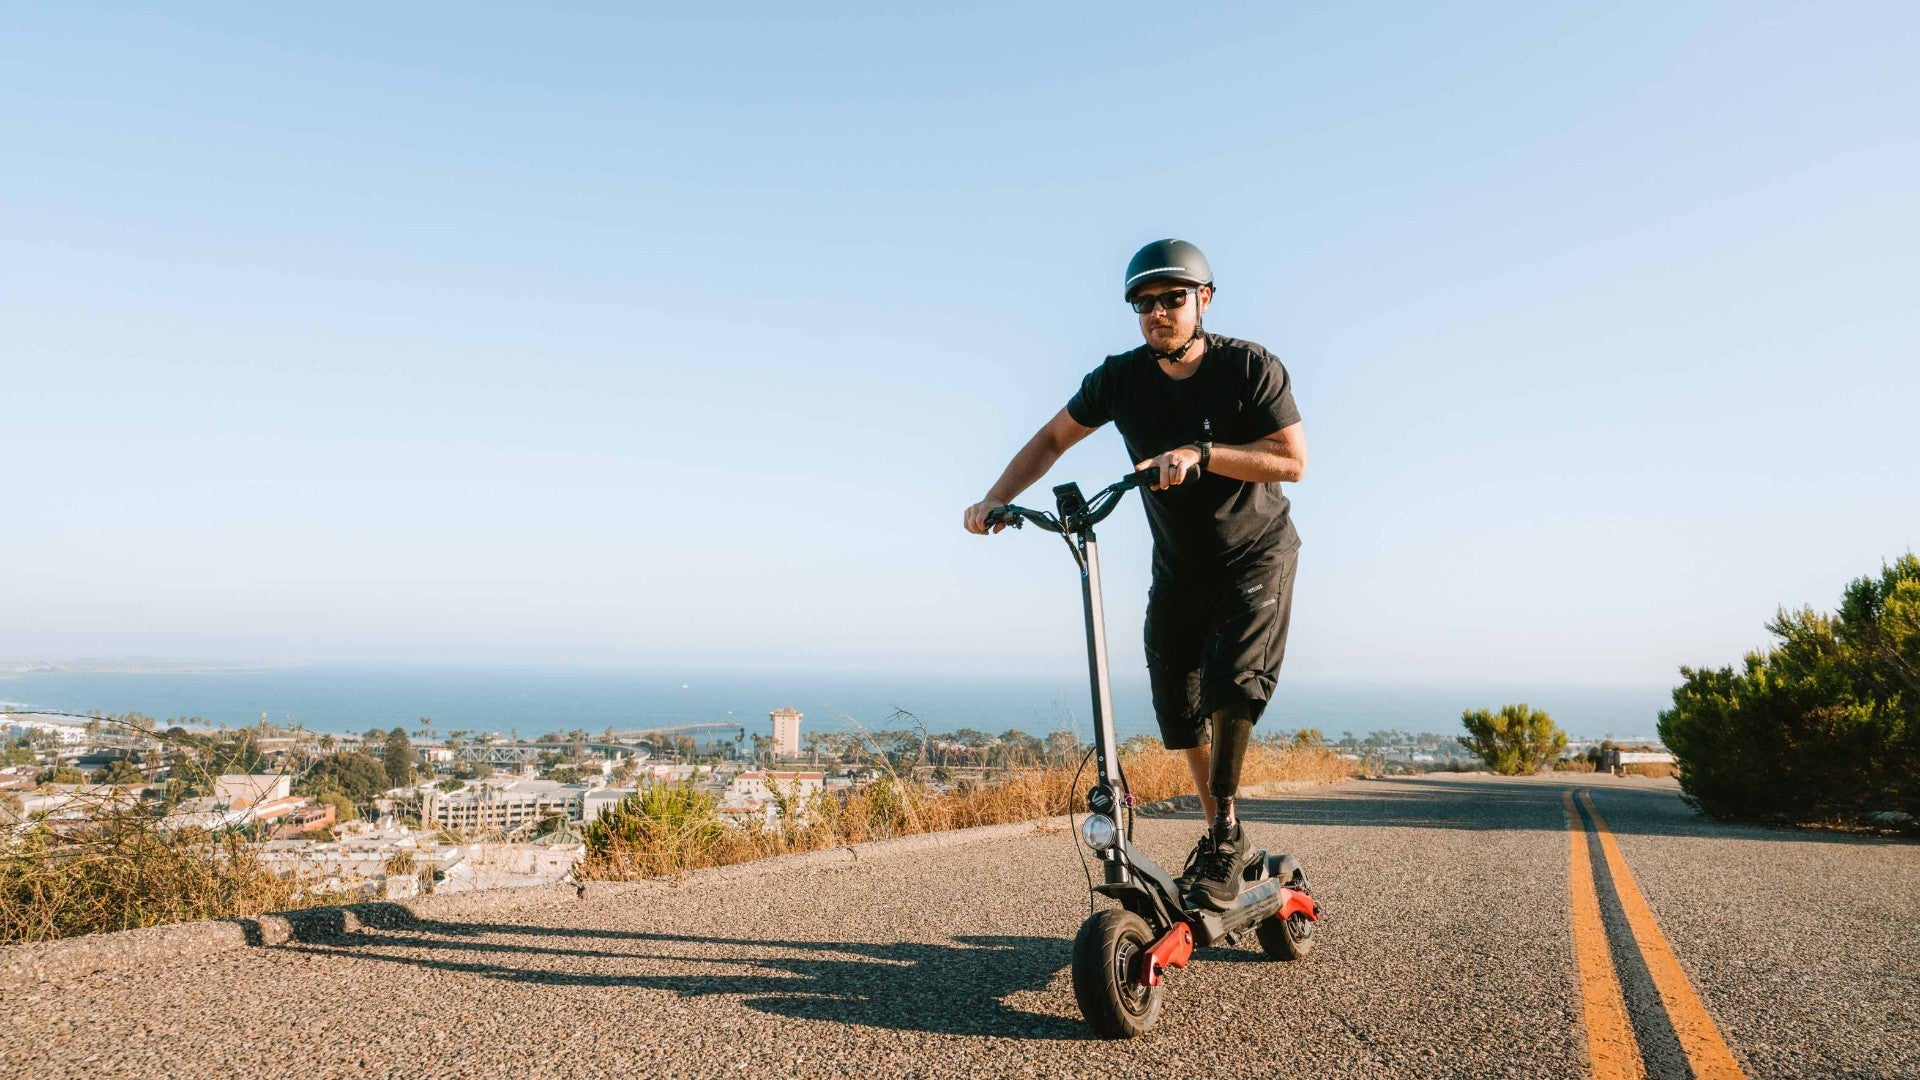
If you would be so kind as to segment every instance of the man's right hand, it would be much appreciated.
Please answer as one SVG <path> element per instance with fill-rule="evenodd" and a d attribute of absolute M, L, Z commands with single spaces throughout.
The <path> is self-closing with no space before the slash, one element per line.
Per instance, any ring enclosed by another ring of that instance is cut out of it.
<path fill-rule="evenodd" d="M 980 535 L 999 532 L 1006 528 L 1006 524 L 1002 522 L 989 527 L 986 522 L 987 515 L 992 510 L 1007 504 L 995 498 L 989 497 L 968 507 L 965 512 L 963 525 L 968 532 Z"/>

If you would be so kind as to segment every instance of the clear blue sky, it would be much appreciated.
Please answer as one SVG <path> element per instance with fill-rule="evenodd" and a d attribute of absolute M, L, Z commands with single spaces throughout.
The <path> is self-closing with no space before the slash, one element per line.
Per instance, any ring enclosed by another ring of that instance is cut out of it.
<path fill-rule="evenodd" d="M 654 669 L 1053 673 L 1083 662 L 1072 565 L 1049 537 L 964 535 L 959 515 L 1100 358 L 1137 340 L 1116 284 L 1136 245 L 1178 234 L 1209 252 L 1222 285 L 1209 325 L 1268 345 L 1289 364 L 1313 448 L 1309 477 L 1292 491 L 1304 545 L 1288 677 L 1661 683 L 1680 665 L 1734 662 L 1778 603 L 1833 605 L 1843 584 L 1920 541 L 1920 316 L 1919 8 L 1908 4 L 1702 5 L 1656 2 L 1580 12 L 1549 5 L 873 5 L 822 18 L 785 5 L 660 17 L 639 6 L 158 5 L 146 14 L 73 3 L 6 5 L 0 24 L 0 655 L 575 663 Z M 1132 507 L 1104 530 L 1116 662 L 1136 665 L 1148 546 Z M 1110 430 L 1077 447 L 1046 482 L 1105 483 L 1129 464 Z"/>

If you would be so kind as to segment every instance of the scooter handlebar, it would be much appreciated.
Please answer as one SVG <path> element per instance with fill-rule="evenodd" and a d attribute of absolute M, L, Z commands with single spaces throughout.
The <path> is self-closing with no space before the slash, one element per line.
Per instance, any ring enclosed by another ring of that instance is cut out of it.
<path fill-rule="evenodd" d="M 984 523 L 990 527 L 1003 524 L 1018 528 L 1025 522 L 1030 522 L 1046 530 L 1057 532 L 1061 531 L 1057 522 L 1052 515 L 1009 504 L 994 508 L 988 512 Z"/>
<path fill-rule="evenodd" d="M 1131 473 L 1104 489 L 1087 502 L 1086 524 L 1096 523 L 1111 513 L 1127 490 L 1136 487 L 1151 488 L 1159 481 L 1159 471 L 1156 467 Z M 985 521 L 986 526 L 1007 525 L 1018 528 L 1024 523 L 1031 523 L 1047 531 L 1059 533 L 1066 531 L 1060 519 L 1053 514 L 1033 510 L 1015 505 L 1008 504 L 994 508 L 987 513 Z"/>

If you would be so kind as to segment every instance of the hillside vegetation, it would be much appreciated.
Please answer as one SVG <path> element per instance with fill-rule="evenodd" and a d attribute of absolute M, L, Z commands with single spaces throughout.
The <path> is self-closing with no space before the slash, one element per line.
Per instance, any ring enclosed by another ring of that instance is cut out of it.
<path fill-rule="evenodd" d="M 713 797 L 688 785 L 662 785 L 624 800 L 585 828 L 586 858 L 577 876 L 590 879 L 634 879 L 920 833 L 1032 820 L 1084 810 L 1084 789 L 1091 785 L 1091 763 L 1075 785 L 1076 763 L 1058 760 L 1044 767 L 1016 773 L 990 784 L 963 784 L 947 788 L 918 783 L 893 773 L 844 798 L 821 795 L 805 802 L 792 798 L 782 802 L 777 827 L 739 829 L 721 823 Z M 1331 782 L 1353 775 L 1357 763 L 1341 757 L 1321 743 L 1318 731 L 1260 739 L 1249 748 L 1242 785 L 1291 780 Z M 1122 748 L 1123 769 L 1137 801 L 1150 802 L 1192 791 L 1192 778 L 1181 755 L 1146 737 L 1129 740 Z"/>
<path fill-rule="evenodd" d="M 1883 822 L 1902 814 L 1920 816 L 1920 560 L 1910 553 L 1875 574 L 1851 582 L 1834 614 L 1781 610 L 1766 628 L 1779 640 L 1771 649 L 1749 653 L 1740 668 L 1680 669 L 1685 682 L 1673 691 L 1673 707 L 1660 715 L 1659 734 L 1682 764 L 1680 783 L 1687 798 L 1706 813 L 1720 817 L 1812 823 L 1861 821 L 1878 812 Z"/>

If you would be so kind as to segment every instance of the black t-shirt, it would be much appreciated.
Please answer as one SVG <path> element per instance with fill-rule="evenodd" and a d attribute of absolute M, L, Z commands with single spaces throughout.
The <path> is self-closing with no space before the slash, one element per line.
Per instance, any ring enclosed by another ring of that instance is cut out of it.
<path fill-rule="evenodd" d="M 1114 421 L 1134 462 L 1202 439 L 1227 444 L 1250 443 L 1300 421 L 1286 368 L 1259 344 L 1207 332 L 1207 349 L 1194 374 L 1185 379 L 1170 378 L 1145 346 L 1108 358 L 1087 376 L 1066 407 L 1071 417 L 1086 428 Z M 1242 565 L 1272 551 L 1300 544 L 1290 519 L 1289 504 L 1278 483 L 1251 483 L 1209 473 L 1164 491 L 1142 490 L 1154 546 L 1157 572 L 1200 573 Z"/>

